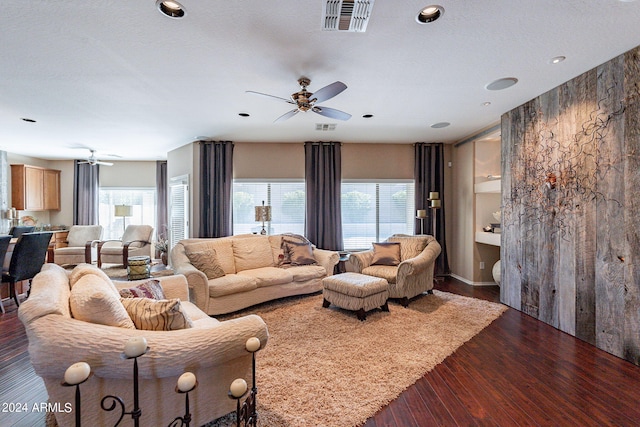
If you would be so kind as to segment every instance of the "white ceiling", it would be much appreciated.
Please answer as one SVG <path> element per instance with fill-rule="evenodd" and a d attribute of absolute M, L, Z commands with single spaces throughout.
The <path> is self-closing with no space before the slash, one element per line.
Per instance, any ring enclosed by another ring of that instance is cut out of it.
<path fill-rule="evenodd" d="M 441 0 L 436 3 L 444 7 L 445 13 L 438 21 L 421 26 L 414 18 L 430 1 L 376 0 L 366 33 L 321 31 L 321 0 L 240 0 L 181 0 L 188 13 L 183 19 L 170 19 L 157 12 L 155 1 L 3 0 L 0 21 L 0 150 L 48 159 L 80 158 L 89 154 L 75 147 L 90 147 L 131 160 L 165 158 L 167 152 L 202 137 L 239 142 L 300 142 L 311 140 L 400 143 L 457 141 L 499 121 L 501 114 L 574 77 L 640 44 L 640 2 L 613 0 Z M 292 107 L 284 102 L 245 93 L 248 89 L 286 98 L 300 89 L 296 81 L 301 75 L 311 78 L 310 92 L 340 79 L 349 88 L 323 105 L 351 113 L 354 117 L 343 123 L 310 112 L 299 114 L 284 123 L 272 122 Z M 484 86 L 503 76 L 519 78 L 517 85 L 501 91 L 488 91 Z M 315 131 L 315 123 L 338 123 L 334 132 Z M 552 66 L 548 60 L 559 55 L 567 56 L 564 62 Z M 431 124 L 450 121 L 450 127 L 432 130 Z M 26 123 L 21 118 L 35 119 L 37 123 Z M 375 115 L 369 120 L 361 116 L 368 113 Z M 250 113 L 248 118 L 239 117 L 240 112 Z"/>

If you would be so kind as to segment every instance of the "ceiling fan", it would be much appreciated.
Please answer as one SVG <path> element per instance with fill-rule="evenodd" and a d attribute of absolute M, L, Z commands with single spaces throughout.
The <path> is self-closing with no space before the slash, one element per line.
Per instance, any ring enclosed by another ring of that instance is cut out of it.
<path fill-rule="evenodd" d="M 345 112 L 331 108 L 321 106 L 317 104 L 332 98 L 344 91 L 347 87 L 344 83 L 337 81 L 326 86 L 312 93 L 306 90 L 311 80 L 303 76 L 298 80 L 301 90 L 292 94 L 289 99 L 254 91 L 245 91 L 248 93 L 282 100 L 288 103 L 296 106 L 296 108 L 288 112 L 277 118 L 274 122 L 281 122 L 286 120 L 301 112 L 312 111 L 323 116 L 334 119 L 346 121 L 352 116 Z"/>
<path fill-rule="evenodd" d="M 89 148 L 90 154 L 90 155 L 87 159 L 83 161 L 79 161 L 78 164 L 88 164 L 92 166 L 99 165 L 109 166 L 113 166 L 113 163 L 101 161 L 96 157 L 96 150 L 92 149 Z"/>

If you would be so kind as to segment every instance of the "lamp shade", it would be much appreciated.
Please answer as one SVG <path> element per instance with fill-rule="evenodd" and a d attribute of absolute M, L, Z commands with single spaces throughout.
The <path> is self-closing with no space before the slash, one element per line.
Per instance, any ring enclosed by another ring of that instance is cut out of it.
<path fill-rule="evenodd" d="M 132 215 L 132 206 L 128 205 L 116 205 L 115 208 L 115 214 L 113 215 L 120 217 L 131 217 Z"/>
<path fill-rule="evenodd" d="M 271 221 L 271 206 L 267 206 L 263 205 L 261 206 L 256 206 L 255 209 L 255 221 L 262 222 L 266 222 Z"/>

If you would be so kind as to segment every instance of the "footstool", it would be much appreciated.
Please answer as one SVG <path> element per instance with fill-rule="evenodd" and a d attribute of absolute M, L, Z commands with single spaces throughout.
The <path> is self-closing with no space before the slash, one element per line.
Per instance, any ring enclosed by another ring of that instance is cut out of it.
<path fill-rule="evenodd" d="M 387 301 L 389 295 L 388 282 L 384 279 L 351 272 L 339 274 L 330 276 L 323 279 L 323 307 L 328 307 L 332 304 L 347 310 L 355 311 L 359 320 L 364 321 L 366 318 L 366 312 L 379 307 L 384 311 L 389 311 Z"/>

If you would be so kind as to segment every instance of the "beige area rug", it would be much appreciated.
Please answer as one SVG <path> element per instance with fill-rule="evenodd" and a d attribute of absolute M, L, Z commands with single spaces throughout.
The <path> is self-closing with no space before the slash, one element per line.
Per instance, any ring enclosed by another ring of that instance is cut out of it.
<path fill-rule="evenodd" d="M 383 407 L 503 313 L 508 308 L 502 305 L 434 290 L 434 295 L 426 295 L 412 301 L 407 309 L 393 302 L 389 304 L 390 312 L 375 311 L 368 313 L 365 322 L 358 321 L 355 314 L 335 307 L 323 308 L 321 295 L 293 298 L 263 305 L 229 316 L 217 316 L 221 320 L 252 313 L 260 315 L 268 325 L 270 336 L 267 346 L 257 354 L 257 370 L 259 426 L 316 427 L 340 427 L 361 425 Z M 208 427 L 235 426 L 235 413 L 208 424 Z"/>

